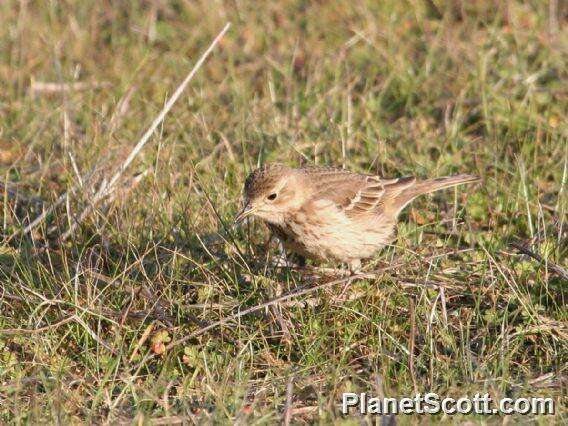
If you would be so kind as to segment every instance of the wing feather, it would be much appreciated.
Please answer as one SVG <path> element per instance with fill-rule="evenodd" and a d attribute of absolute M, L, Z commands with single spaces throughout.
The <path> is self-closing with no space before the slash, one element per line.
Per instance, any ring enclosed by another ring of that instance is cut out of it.
<path fill-rule="evenodd" d="M 318 190 L 314 197 L 318 199 L 327 199 L 332 201 L 340 210 L 344 211 L 346 215 L 352 217 L 365 214 L 372 214 L 378 207 L 385 192 L 380 179 L 376 177 L 353 173 L 346 173 L 342 171 L 338 173 L 324 176 L 320 175 L 316 177 Z"/>
<path fill-rule="evenodd" d="M 330 200 L 349 217 L 356 217 L 362 215 L 378 215 L 385 210 L 385 204 L 398 196 L 401 192 L 415 184 L 416 180 L 414 177 L 406 177 L 390 179 L 383 179 L 377 176 L 355 173 L 343 169 L 331 168 L 322 168 L 317 167 L 304 169 L 306 174 L 317 188 L 314 195 L 314 201 L 324 199 Z"/>

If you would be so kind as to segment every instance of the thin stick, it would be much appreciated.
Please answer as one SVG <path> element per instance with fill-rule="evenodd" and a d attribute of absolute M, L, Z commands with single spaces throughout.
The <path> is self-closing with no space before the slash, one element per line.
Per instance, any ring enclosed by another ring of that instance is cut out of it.
<path fill-rule="evenodd" d="M 85 208 L 78 218 L 62 236 L 62 239 L 65 240 L 74 233 L 76 229 L 81 223 L 95 207 L 97 203 L 111 193 L 114 189 L 115 185 L 151 137 L 156 129 L 162 122 L 175 103 L 218 43 L 232 25 L 228 22 L 225 26 L 202 55 L 189 73 L 173 94 L 168 100 L 162 110 L 154 120 L 125 160 L 106 185 L 102 185 L 99 190 L 94 196 L 91 203 Z"/>
<path fill-rule="evenodd" d="M 114 354 L 116 354 L 116 351 L 106 342 L 95 333 L 82 318 L 76 315 L 73 315 L 75 321 L 80 324 L 91 337 L 98 343 Z"/>
<path fill-rule="evenodd" d="M 262 310 L 270 306 L 275 305 L 290 299 L 314 292 L 318 290 L 342 284 L 350 285 L 354 281 L 364 279 L 369 279 L 376 278 L 378 274 L 384 272 L 395 269 L 402 265 L 396 264 L 381 268 L 371 273 L 362 273 L 324 283 L 314 286 L 301 288 L 298 290 L 290 292 L 262 303 L 230 315 L 199 329 L 181 338 L 171 342 L 166 348 L 167 351 L 211 330 L 235 320 L 246 315 Z M 137 371 L 144 364 L 155 357 L 155 354 L 149 354 L 137 365 Z"/>
<path fill-rule="evenodd" d="M 445 290 L 443 286 L 440 286 L 439 289 L 440 298 L 442 313 L 445 329 L 446 327 L 447 330 L 448 326 L 447 303 L 446 302 Z"/>
<path fill-rule="evenodd" d="M 166 103 L 159 115 L 155 118 L 151 125 L 139 141 L 125 161 L 109 182 L 107 186 L 107 192 L 103 194 L 104 197 L 113 187 L 127 168 L 138 154 L 150 138 L 155 130 L 161 123 L 167 114 L 181 95 L 209 55 L 230 27 L 231 23 L 227 23 L 222 30 L 213 41 L 194 66 L 193 68 L 184 80 L 178 87 L 170 99 Z"/>
<path fill-rule="evenodd" d="M 45 82 L 31 80 L 30 91 L 32 95 L 42 92 L 47 93 L 54 93 L 78 91 L 93 89 L 97 89 L 110 87 L 111 83 L 106 81 L 98 82 L 95 81 L 91 82 L 75 82 L 67 83 Z"/>
<path fill-rule="evenodd" d="M 415 304 L 412 295 L 409 300 L 410 308 L 410 325 L 409 348 L 409 368 L 413 384 L 414 390 L 417 394 L 418 390 L 416 379 L 416 375 L 414 365 L 414 359 L 415 339 L 416 335 Z"/>
<path fill-rule="evenodd" d="M 276 297 L 258 305 L 246 309 L 228 316 L 210 324 L 207 326 L 197 330 L 182 338 L 169 344 L 166 349 L 171 349 L 176 346 L 185 342 L 219 326 L 226 324 L 241 317 L 264 309 L 270 306 L 275 305 L 281 302 L 307 294 L 312 293 L 318 290 L 346 283 L 350 284 L 356 280 L 370 278 L 375 278 L 377 274 L 373 273 L 374 274 L 359 274 L 336 280 L 310 287 L 305 288 Z M 382 269 L 376 272 L 383 272 L 395 268 L 395 266 L 391 266 Z"/>
<path fill-rule="evenodd" d="M 67 323 L 71 322 L 75 320 L 75 314 L 70 316 L 66 317 L 61 320 L 47 326 L 42 327 L 34 329 L 6 329 L 0 330 L 0 335 L 14 335 L 29 334 L 33 334 L 42 333 L 58 327 Z"/>
<path fill-rule="evenodd" d="M 557 265 L 551 261 L 547 261 L 538 254 L 534 252 L 527 247 L 517 242 L 513 242 L 509 244 L 520 252 L 528 256 L 540 263 L 544 263 L 548 268 L 559 276 L 564 279 L 568 279 L 568 271 L 563 268 L 559 265 Z"/>
<path fill-rule="evenodd" d="M 286 389 L 286 400 L 284 410 L 284 419 L 283 423 L 285 426 L 289 426 L 291 421 L 292 415 L 293 394 L 294 384 L 294 378 L 295 380 L 294 374 L 290 374 L 287 384 Z"/>
<path fill-rule="evenodd" d="M 96 334 L 87 324 L 84 320 L 77 315 L 74 314 L 59 321 L 53 324 L 43 327 L 35 329 L 8 329 L 0 330 L 0 335 L 9 335 L 32 334 L 42 333 L 50 330 L 55 329 L 63 325 L 74 321 L 80 324 L 95 341 L 113 353 L 117 352 L 107 343 Z"/>

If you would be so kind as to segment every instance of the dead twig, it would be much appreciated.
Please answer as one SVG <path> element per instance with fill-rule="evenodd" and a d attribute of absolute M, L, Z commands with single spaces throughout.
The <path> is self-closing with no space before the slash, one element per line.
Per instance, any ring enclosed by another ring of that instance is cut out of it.
<path fill-rule="evenodd" d="M 416 324 L 415 303 L 412 295 L 409 299 L 410 308 L 410 325 L 409 348 L 409 366 L 410 374 L 412 379 L 414 390 L 417 394 L 418 391 L 414 361 L 415 339 L 416 335 Z"/>
<path fill-rule="evenodd" d="M 113 114 L 111 117 L 109 125 L 109 130 L 111 134 L 119 127 L 122 122 L 123 117 L 125 116 L 129 109 L 131 99 L 138 88 L 136 85 L 132 85 L 125 93 L 119 101 Z"/>
<path fill-rule="evenodd" d="M 230 23 L 227 23 L 200 58 L 186 77 L 166 103 L 161 111 L 151 124 L 125 160 L 111 178 L 107 182 L 102 185 L 94 196 L 91 203 L 83 210 L 77 219 L 62 236 L 62 240 L 69 238 L 92 211 L 100 201 L 109 195 L 114 190 L 117 183 L 127 169 L 150 139 L 154 132 L 163 121 L 168 113 L 176 102 L 207 58 L 230 27 Z"/>
<path fill-rule="evenodd" d="M 120 315 L 123 321 L 127 317 L 132 318 L 145 319 L 147 318 L 156 319 L 172 326 L 175 318 L 167 313 L 170 307 L 158 297 L 154 294 L 144 285 L 135 288 L 115 278 L 111 278 L 92 270 L 85 270 L 86 273 L 110 286 L 114 286 L 132 294 L 132 297 L 139 296 L 147 302 L 150 306 L 150 310 L 136 311 L 131 311 L 127 309 Z M 192 315 L 185 314 L 184 319 L 200 327 L 205 327 L 209 325 L 209 322 L 200 319 Z M 221 330 L 215 333 L 220 337 L 232 343 L 236 343 L 233 339 Z M 105 310 L 106 313 L 116 316 L 116 312 L 109 310 Z"/>
<path fill-rule="evenodd" d="M 286 401 L 284 409 L 284 422 L 283 422 L 285 426 L 289 426 L 291 421 L 292 415 L 293 392 L 295 375 L 291 373 L 287 383 L 286 390 Z"/>
<path fill-rule="evenodd" d="M 315 292 L 319 290 L 343 284 L 347 286 L 358 280 L 377 278 L 382 273 L 398 268 L 401 264 L 386 266 L 370 273 L 362 273 L 339 279 L 334 280 L 314 286 L 308 287 L 302 287 L 298 289 L 243 310 L 206 325 L 185 336 L 172 342 L 166 347 L 166 351 L 169 351 L 177 346 L 181 345 L 190 340 L 216 328 L 229 323 L 242 317 L 291 299 Z M 143 366 L 147 362 L 156 356 L 153 354 L 149 354 L 137 365 L 137 370 Z"/>
<path fill-rule="evenodd" d="M 0 335 L 12 335 L 33 334 L 42 333 L 59 327 L 60 326 L 66 324 L 75 320 L 75 315 L 71 315 L 60 320 L 54 323 L 47 326 L 42 327 L 33 329 L 24 329 L 16 328 L 4 329 L 0 329 Z"/>
<path fill-rule="evenodd" d="M 148 141 L 155 130 L 161 123 L 167 114 L 214 48 L 230 27 L 230 23 L 227 23 L 223 29 L 217 36 L 195 65 L 184 81 L 180 85 L 139 141 L 128 157 L 110 180 L 103 183 L 91 199 L 90 203 L 73 223 L 69 229 L 62 235 L 63 241 L 73 234 L 76 229 L 84 220 L 96 206 L 100 201 L 112 192 L 117 182 L 139 152 Z M 30 223 L 24 228 L 15 232 L 8 238 L 8 242 L 19 234 L 26 235 L 46 220 L 46 218 L 68 199 L 69 195 L 75 194 L 82 186 L 77 184 L 68 191 L 60 195 L 54 203 L 52 204 Z M 91 178 L 94 173 L 94 171 L 82 179 L 84 183 Z"/>
<path fill-rule="evenodd" d="M 543 259 L 540 255 L 534 252 L 527 247 L 517 242 L 513 242 L 509 244 L 521 253 L 526 255 L 532 258 L 538 262 L 542 264 L 546 264 L 549 269 L 564 279 L 568 279 L 568 271 L 561 267 L 548 260 Z"/>
<path fill-rule="evenodd" d="M 81 91 L 93 89 L 97 89 L 110 87 L 111 83 L 107 81 L 97 82 L 98 81 L 88 82 L 72 82 L 68 83 L 46 82 L 32 80 L 30 86 L 30 93 L 33 97 L 37 93 L 66 93 L 76 91 Z"/>
<path fill-rule="evenodd" d="M 12 335 L 31 334 L 35 334 L 45 332 L 59 327 L 63 325 L 71 322 L 75 322 L 82 326 L 85 330 L 95 341 L 108 350 L 114 354 L 117 352 L 106 342 L 95 333 L 82 318 L 75 314 L 66 317 L 51 325 L 34 329 L 8 329 L 0 330 L 0 335 Z"/>

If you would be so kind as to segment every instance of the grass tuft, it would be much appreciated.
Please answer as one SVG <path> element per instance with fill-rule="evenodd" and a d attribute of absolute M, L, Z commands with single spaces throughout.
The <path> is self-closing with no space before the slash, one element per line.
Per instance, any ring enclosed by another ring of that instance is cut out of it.
<path fill-rule="evenodd" d="M 401 397 L 429 391 L 454 397 L 489 392 L 493 398 L 528 396 L 554 397 L 557 409 L 554 417 L 530 419 L 543 424 L 566 419 L 568 317 L 566 307 L 568 240 L 568 106 L 567 11 L 561 2 L 427 1 L 236 2 L 174 1 L 110 2 L 85 1 L 19 2 L 0 2 L 0 230 L 0 421 L 17 423 L 142 422 L 161 424 L 200 423 L 346 422 L 337 406 L 346 391 Z M 332 164 L 388 176 L 434 177 L 454 173 L 479 174 L 482 184 L 417 199 L 402 215 L 397 242 L 364 267 L 379 274 L 282 300 L 277 310 L 290 329 L 284 337 L 274 310 L 254 308 L 272 298 L 329 280 L 269 265 L 279 255 L 275 245 L 266 250 L 267 231 L 256 222 L 235 231 L 230 225 L 247 172 L 268 160 L 291 164 Z M 227 21 L 234 24 L 114 188 L 112 196 L 92 205 L 174 91 Z M 68 240 L 61 238 L 83 211 L 90 211 Z M 44 212 L 45 220 L 28 235 L 17 234 Z M 433 420 L 488 421 L 480 416 L 439 417 Z"/>

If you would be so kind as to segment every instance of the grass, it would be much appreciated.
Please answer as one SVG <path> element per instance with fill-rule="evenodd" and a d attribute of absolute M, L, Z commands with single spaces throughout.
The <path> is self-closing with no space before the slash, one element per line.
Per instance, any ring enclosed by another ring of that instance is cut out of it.
<path fill-rule="evenodd" d="M 506 396 L 551 396 L 558 402 L 555 417 L 517 417 L 543 424 L 566 419 L 568 327 L 566 281 L 553 267 L 567 268 L 568 73 L 566 8 L 553 1 L 500 2 L 386 1 L 322 2 L 282 1 L 277 3 L 156 1 L 108 3 L 95 1 L 7 2 L 0 6 L 0 147 L 2 243 L 0 247 L 0 420 L 15 423 L 130 422 L 155 423 L 270 423 L 283 420 L 286 405 L 293 422 L 358 422 L 357 417 L 343 417 L 337 407 L 343 391 L 402 397 L 428 391 L 453 396 L 489 392 L 495 400 Z M 285 342 L 270 310 L 260 310 L 169 348 L 167 344 L 231 314 L 307 283 L 305 274 L 267 266 L 277 249 L 264 250 L 268 232 L 258 222 L 238 230 L 229 228 L 247 172 L 267 160 L 292 164 L 333 164 L 386 176 L 416 175 L 424 178 L 461 172 L 480 174 L 483 184 L 418 199 L 402 215 L 397 242 L 364 267 L 369 271 L 391 264 L 403 265 L 347 287 L 319 291 L 282 304 L 279 311 L 291 324 L 291 342 Z M 113 198 L 99 204 L 68 241 L 61 238 L 103 182 L 115 172 L 195 62 L 228 20 L 233 26 L 124 176 Z M 30 235 L 11 236 L 77 184 L 78 188 Z M 503 422 L 506 417 L 438 416 L 433 421 Z M 520 254 L 510 243 L 519 241 L 542 259 Z M 425 420 L 401 415 L 399 423 Z M 45 82 L 59 84 L 54 92 L 46 91 Z"/>

